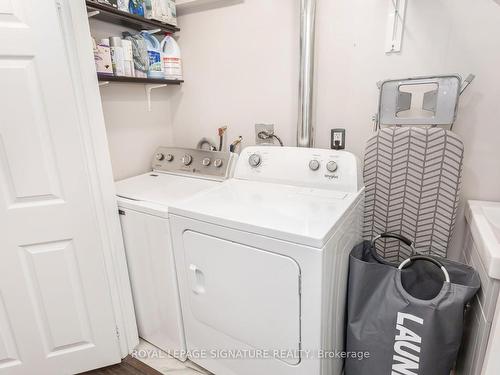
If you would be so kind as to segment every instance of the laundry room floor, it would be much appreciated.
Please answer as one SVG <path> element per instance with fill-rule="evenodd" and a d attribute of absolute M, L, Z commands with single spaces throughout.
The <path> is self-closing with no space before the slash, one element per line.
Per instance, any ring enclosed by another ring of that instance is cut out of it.
<path fill-rule="evenodd" d="M 160 349 L 141 339 L 140 343 L 132 354 L 132 357 L 137 359 L 143 363 L 157 371 L 161 374 L 168 375 L 211 375 L 211 373 L 190 361 L 182 362 L 170 356 Z"/>
<path fill-rule="evenodd" d="M 139 344 L 133 353 L 124 359 L 119 364 L 83 373 L 79 375 L 175 375 L 211 375 L 211 373 L 204 369 L 189 361 L 182 362 L 170 356 L 158 348 L 147 342 L 141 339 Z"/>
<path fill-rule="evenodd" d="M 130 356 L 125 357 L 121 363 L 90 371 L 79 374 L 80 375 L 161 375 L 163 374 L 154 369 L 146 365 L 142 362 Z"/>

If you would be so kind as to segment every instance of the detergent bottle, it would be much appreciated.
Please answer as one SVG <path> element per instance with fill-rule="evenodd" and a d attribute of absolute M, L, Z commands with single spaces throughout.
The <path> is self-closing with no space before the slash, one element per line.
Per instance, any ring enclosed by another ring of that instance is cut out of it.
<path fill-rule="evenodd" d="M 163 54 L 163 71 L 165 79 L 174 80 L 183 80 L 182 65 L 181 52 L 179 46 L 171 34 L 167 33 L 161 44 L 161 50 Z"/>
<path fill-rule="evenodd" d="M 129 0 L 129 11 L 132 15 L 133 14 L 144 17 L 144 6 L 145 8 L 144 0 Z"/>
<path fill-rule="evenodd" d="M 146 31 L 142 31 L 141 34 L 145 41 L 146 42 L 149 60 L 148 78 L 163 79 L 164 77 L 162 59 L 162 53 L 160 48 L 160 44 L 156 37 L 155 37 Z"/>

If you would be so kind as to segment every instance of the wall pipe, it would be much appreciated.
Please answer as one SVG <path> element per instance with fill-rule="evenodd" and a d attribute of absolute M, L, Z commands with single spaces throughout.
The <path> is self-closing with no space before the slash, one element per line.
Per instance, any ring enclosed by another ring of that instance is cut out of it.
<path fill-rule="evenodd" d="M 313 109 L 314 68 L 315 21 L 316 17 L 316 0 L 300 0 L 300 65 L 299 88 L 299 108 L 297 132 L 297 147 L 314 147 L 314 133 L 312 113 Z"/>

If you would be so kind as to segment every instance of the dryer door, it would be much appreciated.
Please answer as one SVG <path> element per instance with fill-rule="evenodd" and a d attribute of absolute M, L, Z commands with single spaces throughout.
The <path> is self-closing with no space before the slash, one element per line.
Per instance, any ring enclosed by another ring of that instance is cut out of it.
<path fill-rule="evenodd" d="M 237 350 L 244 349 L 269 350 L 271 355 L 289 364 L 297 364 L 301 361 L 298 352 L 300 348 L 300 268 L 293 259 L 211 236 L 191 231 L 185 231 L 183 235 L 185 255 L 185 270 L 188 274 L 190 315 L 195 322 L 186 324 L 186 333 L 191 345 L 199 349 Z M 278 356 L 276 350 L 285 350 Z"/>

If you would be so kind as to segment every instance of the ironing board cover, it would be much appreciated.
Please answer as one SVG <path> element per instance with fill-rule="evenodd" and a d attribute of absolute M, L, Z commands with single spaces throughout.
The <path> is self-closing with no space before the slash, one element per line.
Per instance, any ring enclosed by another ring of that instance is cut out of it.
<path fill-rule="evenodd" d="M 370 240 L 382 232 L 392 232 L 399 233 L 413 240 L 417 252 L 446 257 L 448 244 L 454 228 L 459 200 L 459 193 L 463 162 L 464 145 L 457 135 L 450 131 L 439 128 L 391 127 L 381 129 L 368 141 L 364 163 L 365 200 L 364 223 L 364 238 Z M 411 250 L 395 239 L 380 239 L 376 244 L 378 253 L 389 261 L 399 262 L 409 257 Z"/>

